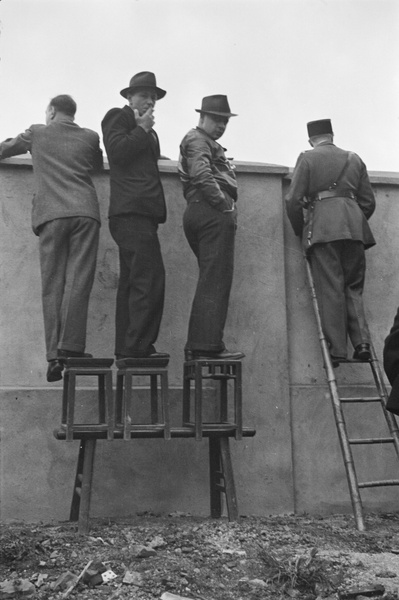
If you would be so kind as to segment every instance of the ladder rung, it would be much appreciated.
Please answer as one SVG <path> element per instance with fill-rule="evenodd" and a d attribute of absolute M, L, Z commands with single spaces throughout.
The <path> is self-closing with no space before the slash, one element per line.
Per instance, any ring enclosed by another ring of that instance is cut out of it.
<path fill-rule="evenodd" d="M 217 489 L 217 490 L 222 492 L 226 492 L 226 488 L 223 484 L 217 483 L 215 483 L 215 489 Z"/>
<path fill-rule="evenodd" d="M 383 480 L 379 481 L 374 481 L 359 483 L 358 486 L 360 488 L 376 487 L 391 486 L 395 486 L 399 485 L 399 480 Z"/>
<path fill-rule="evenodd" d="M 362 439 L 350 439 L 348 440 L 350 444 L 358 445 L 363 444 L 376 444 L 393 443 L 394 439 L 392 438 L 366 438 Z"/>
<path fill-rule="evenodd" d="M 358 403 L 377 402 L 381 402 L 381 398 L 379 397 L 372 397 L 362 398 L 352 397 L 354 398 L 349 397 L 347 398 L 340 398 L 340 401 L 344 403 Z"/>

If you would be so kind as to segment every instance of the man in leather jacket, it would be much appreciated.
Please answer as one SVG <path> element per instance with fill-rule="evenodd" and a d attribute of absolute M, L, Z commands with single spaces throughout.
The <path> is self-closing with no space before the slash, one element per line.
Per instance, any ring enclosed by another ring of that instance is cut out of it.
<path fill-rule="evenodd" d="M 200 114 L 199 126 L 187 133 L 180 145 L 179 172 L 187 205 L 183 219 L 184 232 L 191 248 L 197 258 L 199 269 L 199 277 L 191 311 L 185 354 L 186 361 L 202 357 L 218 359 L 240 359 L 245 355 L 241 352 L 231 352 L 227 350 L 223 341 L 223 336 L 233 276 L 236 217 L 237 183 L 233 168 L 225 156 L 225 150 L 216 140 L 222 136 L 231 116 L 237 116 L 231 113 L 227 98 L 224 94 L 203 97 L 201 109 L 196 109 Z"/>
<path fill-rule="evenodd" d="M 304 250 L 310 260 L 323 329 L 328 343 L 334 366 L 338 366 L 339 360 L 347 358 L 347 333 L 355 349 L 354 358 L 362 360 L 370 360 L 370 336 L 365 316 L 362 297 L 365 275 L 365 249 L 374 245 L 375 241 L 367 221 L 375 211 L 375 199 L 364 163 L 355 153 L 345 151 L 333 145 L 333 131 L 329 118 L 307 123 L 309 142 L 313 149 L 300 155 L 295 166 L 290 187 L 285 198 L 287 213 L 296 234 L 301 237 Z"/>

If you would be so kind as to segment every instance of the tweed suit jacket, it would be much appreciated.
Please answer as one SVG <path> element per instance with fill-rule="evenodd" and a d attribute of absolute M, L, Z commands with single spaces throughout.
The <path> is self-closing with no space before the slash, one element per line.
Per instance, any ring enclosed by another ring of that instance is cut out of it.
<path fill-rule="evenodd" d="M 166 221 L 166 207 L 163 189 L 158 168 L 158 160 L 160 156 L 160 149 L 158 137 L 154 130 L 147 133 L 142 127 L 137 126 L 133 110 L 127 105 L 122 108 L 113 108 L 106 114 L 102 122 L 103 138 L 110 166 L 110 202 L 109 213 L 110 217 L 126 214 L 135 214 L 149 217 L 159 224 Z"/>
<path fill-rule="evenodd" d="M 51 121 L 48 125 L 38 124 L 32 125 L 23 133 L 14 138 L 8 138 L 0 144 L 0 159 L 30 152 L 32 156 L 32 162 L 36 188 L 32 208 L 32 227 L 35 234 L 39 234 L 40 226 L 47 222 L 55 219 L 80 216 L 92 218 L 100 222 L 100 215 L 97 194 L 90 175 L 91 171 L 101 169 L 103 165 L 102 152 L 99 145 L 99 137 L 96 132 L 79 126 L 70 118 L 66 117 L 61 119 Z"/>
<path fill-rule="evenodd" d="M 309 250 L 314 244 L 339 240 L 349 240 L 362 241 L 366 249 L 373 246 L 375 241 L 367 221 L 375 211 L 375 198 L 364 163 L 357 154 L 352 153 L 348 167 L 339 181 L 333 198 L 327 198 L 311 202 L 309 201 L 319 192 L 327 190 L 339 178 L 348 157 L 348 152 L 337 147 L 332 143 L 325 142 L 310 150 L 302 153 L 298 159 L 293 174 L 291 184 L 285 198 L 287 213 L 296 235 L 301 236 L 305 251 Z M 345 197 L 348 192 L 355 198 Z"/>

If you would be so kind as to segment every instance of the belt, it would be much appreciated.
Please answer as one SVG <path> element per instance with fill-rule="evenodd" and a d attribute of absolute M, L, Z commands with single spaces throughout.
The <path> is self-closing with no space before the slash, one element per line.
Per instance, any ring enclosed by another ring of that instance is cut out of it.
<path fill-rule="evenodd" d="M 347 198 L 356 199 L 356 197 L 354 193 L 350 191 L 338 192 L 335 190 L 325 190 L 318 192 L 314 197 L 313 195 L 312 200 L 320 200 L 330 198 L 343 198 L 341 197 Z"/>

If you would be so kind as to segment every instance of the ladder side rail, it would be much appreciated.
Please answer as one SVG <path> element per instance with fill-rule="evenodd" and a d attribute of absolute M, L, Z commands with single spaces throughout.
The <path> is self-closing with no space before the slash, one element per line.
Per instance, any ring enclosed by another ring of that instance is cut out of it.
<path fill-rule="evenodd" d="M 352 505 L 357 528 L 360 532 L 365 530 L 362 505 L 352 452 L 349 442 L 343 413 L 338 392 L 337 384 L 332 364 L 327 342 L 322 329 L 321 320 L 309 259 L 305 255 L 306 268 L 317 326 L 327 377 L 335 420 L 340 444 L 345 466 Z"/>

